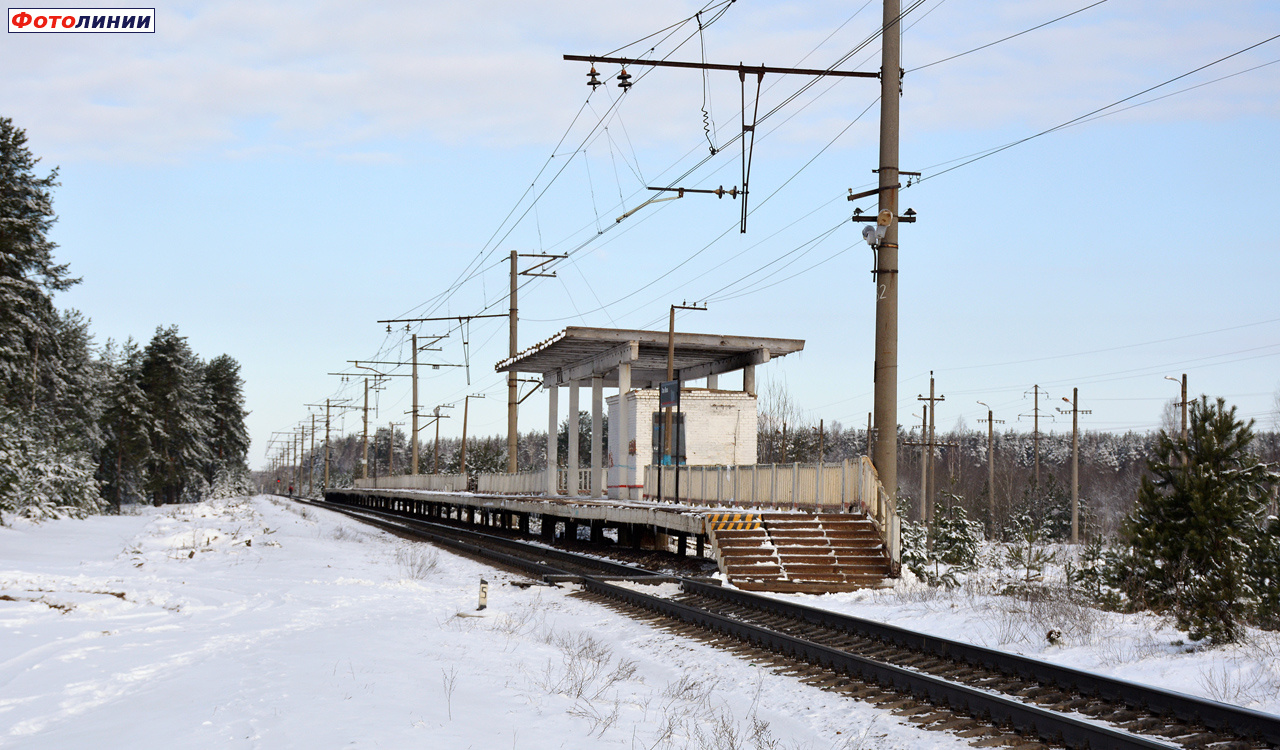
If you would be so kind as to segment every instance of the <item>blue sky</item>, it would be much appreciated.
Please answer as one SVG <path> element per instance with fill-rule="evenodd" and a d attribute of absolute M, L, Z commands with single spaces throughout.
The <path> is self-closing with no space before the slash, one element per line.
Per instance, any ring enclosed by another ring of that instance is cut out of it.
<path fill-rule="evenodd" d="M 0 112 L 25 128 L 43 167 L 59 166 L 57 256 L 85 281 L 58 300 L 91 316 L 98 339 L 149 338 L 157 325 L 177 324 L 200 355 L 230 354 L 244 366 L 255 466 L 264 463 L 269 436 L 308 417 L 305 404 L 360 394 L 331 375 L 351 360 L 407 357 L 404 330 L 388 335 L 377 319 L 505 311 L 507 252 L 573 252 L 554 279 L 535 279 L 520 294 L 522 348 L 570 325 L 662 328 L 671 302 L 709 300 L 709 310 L 680 316 L 681 330 L 804 338 L 806 351 L 763 368 L 760 381 L 783 384 L 811 418 L 862 425 L 870 408 L 873 301 L 870 255 L 843 195 L 873 185 L 878 114 L 873 80 L 820 81 L 761 123 L 753 159 L 748 234 L 737 233 L 738 203 L 696 195 L 643 208 L 621 224 L 613 220 L 709 154 L 703 123 L 704 79 L 693 71 L 659 70 L 641 76 L 617 108 L 612 84 L 587 98 L 586 65 L 561 61 L 562 53 L 604 54 L 694 14 L 702 6 L 669 0 L 633 7 L 593 3 L 385 4 L 188 2 L 158 7 L 155 35 L 6 35 L 0 48 Z M 1004 3 L 927 0 L 907 17 L 901 165 L 927 178 L 902 194 L 921 219 L 901 231 L 900 422 L 911 425 L 932 369 L 944 395 L 938 423 L 975 426 L 985 400 L 1011 428 L 1030 430 L 1028 390 L 1039 383 L 1056 403 L 1078 386 L 1086 429 L 1154 429 L 1176 386 L 1162 378 L 1187 372 L 1193 394 L 1222 395 L 1271 429 L 1280 371 L 1280 214 L 1277 210 L 1280 39 L 1127 102 L 1142 105 L 1066 128 L 941 175 L 955 160 L 1038 133 L 1279 34 L 1280 10 L 1274 3 L 1106 2 L 1028 34 L 938 65 L 916 67 L 993 42 L 1089 5 L 1086 0 Z M 827 67 L 866 40 L 879 25 L 879 4 L 736 2 L 701 35 L 708 61 Z M 505 431 L 505 388 L 491 366 L 507 352 L 504 320 L 474 322 L 467 337 L 472 383 L 460 368 L 441 368 L 421 380 L 426 408 L 473 392 L 471 434 Z M 740 131 L 738 80 L 729 72 L 705 78 L 718 147 Z M 690 188 L 740 184 L 740 150 L 735 142 L 681 181 Z M 406 421 L 408 382 L 399 378 L 378 396 L 377 422 Z M 674 60 L 702 57 L 695 24 L 657 47 Z M 774 109 L 806 81 L 767 75 L 760 110 Z M 524 402 L 521 429 L 545 427 L 545 396 Z M 876 71 L 879 47 L 874 39 L 840 67 Z M 444 363 L 463 362 L 463 332 L 455 329 L 438 355 Z M 486 269 L 456 287 L 460 273 Z M 623 51 L 640 55 L 654 39 Z"/>

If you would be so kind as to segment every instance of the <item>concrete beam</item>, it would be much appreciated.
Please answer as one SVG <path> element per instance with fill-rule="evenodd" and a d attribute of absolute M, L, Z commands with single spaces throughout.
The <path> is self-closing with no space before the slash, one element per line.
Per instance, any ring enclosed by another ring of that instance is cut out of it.
<path fill-rule="evenodd" d="M 632 340 L 597 355 L 586 361 L 568 368 L 558 370 L 544 374 L 544 387 L 556 387 L 570 382 L 608 373 L 618 368 L 620 364 L 633 362 L 639 359 L 639 342 Z"/>
<path fill-rule="evenodd" d="M 706 377 L 744 369 L 751 366 L 767 364 L 770 359 L 770 351 L 766 348 L 760 348 L 750 351 L 730 356 L 707 364 L 684 368 L 676 371 L 676 376 L 679 381 L 686 382 Z"/>

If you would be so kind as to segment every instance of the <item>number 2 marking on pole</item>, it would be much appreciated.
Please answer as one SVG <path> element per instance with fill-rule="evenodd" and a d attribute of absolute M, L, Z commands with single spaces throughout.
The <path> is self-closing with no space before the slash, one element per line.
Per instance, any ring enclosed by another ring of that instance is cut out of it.
<path fill-rule="evenodd" d="M 879 287 L 879 291 L 878 300 L 884 300 L 886 296 L 887 290 L 887 285 L 881 284 Z"/>

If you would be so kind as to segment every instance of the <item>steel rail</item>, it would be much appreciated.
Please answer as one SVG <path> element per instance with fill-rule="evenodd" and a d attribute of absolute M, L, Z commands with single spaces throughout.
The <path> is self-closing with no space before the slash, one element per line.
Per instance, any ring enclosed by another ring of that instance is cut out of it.
<path fill-rule="evenodd" d="M 1075 747 L 1106 748 L 1169 748 L 1182 746 L 1133 734 L 1052 711 L 992 692 L 816 643 L 668 599 L 609 584 L 588 574 L 575 574 L 482 546 L 452 539 L 420 526 L 428 526 L 481 543 L 531 551 L 540 556 L 588 569 L 603 569 L 633 578 L 666 576 L 631 566 L 426 521 L 395 513 L 324 502 L 309 504 L 342 512 L 391 530 L 418 534 L 450 547 L 495 560 L 541 576 L 581 578 L 585 589 L 752 642 L 871 681 L 902 689 L 996 723 L 1009 723 L 1018 729 Z M 684 593 L 712 598 L 851 635 L 862 636 L 917 652 L 993 670 L 1014 677 L 1202 725 L 1209 729 L 1280 746 L 1280 717 L 1145 685 L 1064 667 L 1043 661 L 756 594 L 681 578 Z M 377 517 L 395 519 L 395 523 L 380 521 Z M 1088 734 L 1102 731 L 1090 741 Z"/>
<path fill-rule="evenodd" d="M 492 550 L 491 547 L 522 551 L 547 560 L 576 566 L 602 574 L 639 578 L 662 575 L 655 572 L 625 564 L 526 543 L 390 512 L 351 506 L 327 501 L 303 501 L 315 507 L 335 510 L 386 528 L 415 533 L 440 544 L 487 557 L 501 558 L 504 563 L 543 576 L 573 576 L 573 572 L 541 564 L 518 556 Z M 392 525 L 380 519 L 393 519 L 397 522 Z M 527 567 L 516 561 L 528 561 Z M 454 537 L 471 540 L 471 542 L 461 541 Z"/>
<path fill-rule="evenodd" d="M 1202 699 L 1155 687 L 1081 671 L 1010 653 L 899 628 L 882 623 L 772 598 L 686 580 L 681 586 L 685 592 L 731 602 L 852 634 L 861 635 L 954 661 L 960 661 L 1106 700 L 1118 702 L 1182 720 L 1202 724 L 1208 728 L 1280 746 L 1280 717 L 1245 708 Z"/>
<path fill-rule="evenodd" d="M 779 653 L 864 680 L 922 697 L 935 705 L 948 707 L 994 723 L 1007 725 L 1022 733 L 1032 734 L 1050 742 L 1060 742 L 1070 748 L 1088 748 L 1092 750 L 1168 750 L 1181 746 L 1133 734 L 1015 700 L 990 692 L 861 656 L 665 599 L 586 577 L 582 586 L 587 590 L 705 628 L 720 632 Z"/>

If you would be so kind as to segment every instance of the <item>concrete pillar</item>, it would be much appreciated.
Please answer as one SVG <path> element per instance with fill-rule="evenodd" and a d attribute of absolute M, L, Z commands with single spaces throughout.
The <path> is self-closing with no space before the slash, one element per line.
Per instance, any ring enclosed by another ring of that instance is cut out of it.
<path fill-rule="evenodd" d="M 718 390 L 718 375 L 712 374 L 707 377 L 707 388 L 710 390 Z"/>
<path fill-rule="evenodd" d="M 576 496 L 578 492 L 577 482 L 578 468 L 580 464 L 579 447 L 579 381 L 575 380 L 569 382 L 568 391 L 569 412 L 568 419 L 568 457 L 567 466 L 568 470 L 567 493 L 570 497 Z"/>
<path fill-rule="evenodd" d="M 743 370 L 743 391 L 750 394 L 756 394 L 755 373 L 755 365 L 747 365 Z"/>
<path fill-rule="evenodd" d="M 540 520 L 541 526 L 540 534 L 543 539 L 549 542 L 554 539 L 555 529 L 557 521 L 556 517 L 545 514 L 541 514 Z"/>
<path fill-rule="evenodd" d="M 677 538 L 678 538 L 677 547 L 677 555 L 684 556 L 687 554 L 687 541 L 688 535 L 684 532 L 679 532 Z"/>
<path fill-rule="evenodd" d="M 529 535 L 529 513 L 520 513 L 518 517 L 519 525 L 519 530 L 522 535 Z"/>
<path fill-rule="evenodd" d="M 604 540 L 604 521 L 601 519 L 593 519 L 591 522 L 591 542 L 594 544 L 602 544 Z"/>
<path fill-rule="evenodd" d="M 591 497 L 596 498 L 604 497 L 603 457 L 604 443 L 604 437 L 602 433 L 603 375 L 593 375 L 592 382 L 592 432 L 591 445 L 592 449 L 591 462 L 592 469 L 591 478 Z"/>
<path fill-rule="evenodd" d="M 564 538 L 566 542 L 577 541 L 577 534 L 579 525 L 577 521 L 566 520 Z"/>
<path fill-rule="evenodd" d="M 549 497 L 558 495 L 557 479 L 558 459 L 558 387 L 551 387 L 548 392 L 549 406 L 548 420 L 547 459 L 547 487 L 546 492 Z"/>
<path fill-rule="evenodd" d="M 705 535 L 699 534 L 696 539 L 696 554 L 698 558 L 704 557 L 705 547 L 705 542 L 706 538 Z"/>
<path fill-rule="evenodd" d="M 618 444 L 613 449 L 615 465 L 619 467 L 617 484 L 620 486 L 615 496 L 627 501 L 633 499 L 631 485 L 635 483 L 631 477 L 631 471 L 634 461 L 629 452 L 630 438 L 630 417 L 625 398 L 631 389 L 631 363 L 621 363 L 618 370 L 619 386 L 618 433 L 619 437 Z"/>

